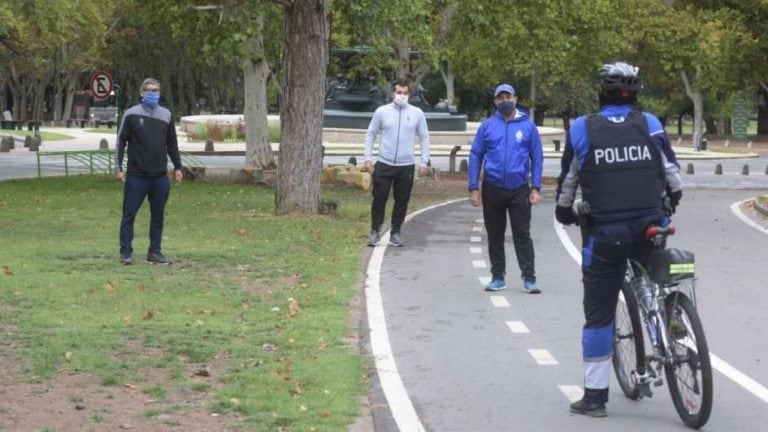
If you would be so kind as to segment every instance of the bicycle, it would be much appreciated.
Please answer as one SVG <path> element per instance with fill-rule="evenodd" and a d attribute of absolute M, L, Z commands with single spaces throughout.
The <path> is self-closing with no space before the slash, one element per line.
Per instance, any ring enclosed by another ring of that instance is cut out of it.
<path fill-rule="evenodd" d="M 617 379 L 624 394 L 632 400 L 653 396 L 650 385 L 659 386 L 664 384 L 660 373 L 663 367 L 674 407 L 685 425 L 697 430 L 708 421 L 712 408 L 713 386 L 711 365 L 708 348 L 702 324 L 696 309 L 694 263 L 694 254 L 683 250 L 665 247 L 667 237 L 676 233 L 673 226 L 662 227 L 651 226 L 646 229 L 645 237 L 654 244 L 650 259 L 646 266 L 634 259 L 629 259 L 624 283 L 621 289 L 624 300 L 617 303 L 613 343 L 613 364 Z M 643 328 L 646 329 L 651 353 L 647 355 Z"/>

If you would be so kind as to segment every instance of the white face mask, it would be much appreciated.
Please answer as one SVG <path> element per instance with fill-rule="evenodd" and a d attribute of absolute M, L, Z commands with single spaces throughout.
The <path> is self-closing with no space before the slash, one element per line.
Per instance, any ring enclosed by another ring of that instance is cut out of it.
<path fill-rule="evenodd" d="M 407 95 L 396 94 L 394 97 L 393 102 L 398 106 L 403 106 L 407 104 L 408 102 L 409 96 Z"/>

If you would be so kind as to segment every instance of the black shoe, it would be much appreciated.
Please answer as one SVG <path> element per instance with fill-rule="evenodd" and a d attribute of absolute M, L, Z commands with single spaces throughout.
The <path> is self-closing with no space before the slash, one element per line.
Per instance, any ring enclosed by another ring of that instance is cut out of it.
<path fill-rule="evenodd" d="M 586 402 L 582 399 L 576 402 L 575 402 L 570 405 L 570 413 L 580 414 L 592 417 L 606 417 L 607 415 L 604 403 L 592 403 Z"/>
<path fill-rule="evenodd" d="M 370 234 L 367 239 L 367 246 L 373 247 L 377 246 L 380 239 L 380 234 L 378 230 L 372 230 Z"/>
<path fill-rule="evenodd" d="M 132 253 L 129 251 L 122 251 L 120 254 L 120 263 L 124 265 L 131 265 L 133 264 L 133 260 Z"/>
<path fill-rule="evenodd" d="M 404 246 L 403 242 L 402 241 L 400 233 L 391 233 L 389 241 L 389 245 L 396 247 L 400 247 Z"/>
<path fill-rule="evenodd" d="M 172 263 L 160 252 L 150 252 L 147 256 L 146 261 L 147 263 L 159 265 L 168 265 Z"/>

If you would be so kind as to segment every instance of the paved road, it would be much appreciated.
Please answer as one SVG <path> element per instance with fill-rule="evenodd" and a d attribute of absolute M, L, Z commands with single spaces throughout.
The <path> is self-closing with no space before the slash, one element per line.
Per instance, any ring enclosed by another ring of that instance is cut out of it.
<path fill-rule="evenodd" d="M 581 386 L 580 327 L 582 323 L 580 267 L 567 252 L 553 225 L 554 200 L 550 193 L 534 211 L 533 228 L 537 257 L 537 273 L 544 294 L 536 296 L 521 292 L 513 250 L 507 247 L 510 289 L 494 295 L 483 291 L 482 284 L 489 273 L 481 210 L 473 208 L 464 201 L 440 207 L 417 216 L 404 226 L 405 248 L 384 248 L 378 281 L 391 349 L 399 374 L 421 424 L 429 431 L 609 431 L 686 430 L 677 416 L 665 386 L 657 389 L 654 397 L 637 403 L 624 398 L 614 380 L 612 385 L 607 419 L 593 419 L 568 414 L 569 399 L 579 395 Z M 756 195 L 756 191 L 688 190 L 674 222 L 680 230 L 672 245 L 697 252 L 698 305 L 719 371 L 715 373 L 714 411 L 705 431 L 763 431 L 768 420 L 768 367 L 768 338 L 762 329 L 768 327 L 765 258 L 768 254 L 768 235 L 744 223 L 729 210 L 732 203 Z M 763 399 L 733 381 L 725 362 L 759 384 L 752 387 Z M 376 422 L 378 432 L 397 430 L 394 420 L 377 411 Z M 537 362 L 529 349 L 552 356 Z M 579 234 L 569 227 L 567 234 L 573 242 Z M 414 430 L 407 417 L 402 430 Z M 393 377 L 390 367 L 385 379 Z M 382 334 L 373 330 L 372 339 Z"/>

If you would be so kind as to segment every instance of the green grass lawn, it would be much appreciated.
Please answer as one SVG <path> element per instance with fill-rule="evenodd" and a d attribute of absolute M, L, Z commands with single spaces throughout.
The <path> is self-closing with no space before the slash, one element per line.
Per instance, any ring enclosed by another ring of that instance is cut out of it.
<path fill-rule="evenodd" d="M 43 142 L 48 141 L 58 141 L 74 139 L 74 136 L 59 133 L 51 132 L 40 131 L 40 135 Z M 22 131 L 16 130 L 14 131 L 3 131 L 3 135 L 4 134 L 12 135 L 18 137 L 23 138 L 27 136 L 34 136 L 35 132 L 31 131 Z"/>
<path fill-rule="evenodd" d="M 140 382 L 139 371 L 149 367 L 167 372 L 173 385 L 205 393 L 211 386 L 194 383 L 183 371 L 194 365 L 226 358 L 226 371 L 215 378 L 222 386 L 208 407 L 211 412 L 239 412 L 248 430 L 343 430 L 359 414 L 358 396 L 365 391 L 365 361 L 347 341 L 358 332 L 350 316 L 350 302 L 358 292 L 364 238 L 368 230 L 370 194 L 357 191 L 324 191 L 323 197 L 340 202 L 337 216 L 277 217 L 273 215 L 274 190 L 241 185 L 186 183 L 173 187 L 167 210 L 163 252 L 176 263 L 168 267 L 143 264 L 147 243 L 148 210 L 146 202 L 136 221 L 135 257 L 138 262 L 132 266 L 118 265 L 118 227 L 121 214 L 122 187 L 107 176 L 78 176 L 0 182 L 0 328 L 14 328 L 11 344 L 0 344 L 0 349 L 23 362 L 25 379 L 42 382 L 59 373 L 72 372 L 98 375 L 104 386 L 120 386 L 127 382 Z M 146 382 L 140 384 L 148 397 L 161 398 L 173 389 Z"/>

